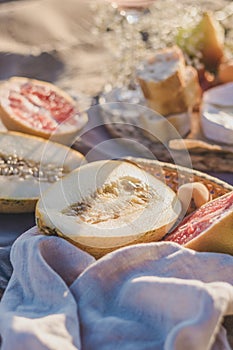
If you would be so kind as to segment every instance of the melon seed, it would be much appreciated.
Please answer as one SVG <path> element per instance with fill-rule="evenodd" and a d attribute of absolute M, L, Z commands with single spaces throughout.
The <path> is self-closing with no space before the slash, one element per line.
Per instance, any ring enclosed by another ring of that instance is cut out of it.
<path fill-rule="evenodd" d="M 61 166 L 57 166 L 53 163 L 45 164 L 41 164 L 30 159 L 23 159 L 22 157 L 18 157 L 16 154 L 10 155 L 0 154 L 0 176 L 18 176 L 23 179 L 33 178 L 39 181 L 53 182 L 57 181 L 65 175 L 66 171 Z"/>
<path fill-rule="evenodd" d="M 73 204 L 63 210 L 62 213 L 69 216 L 78 216 L 83 221 L 90 224 L 95 224 L 111 220 L 117 219 L 121 216 L 128 215 L 135 213 L 135 210 L 143 210 L 151 199 L 157 196 L 156 192 L 146 184 L 135 178 L 125 176 L 112 182 L 105 184 L 99 188 L 92 194 L 88 196 L 81 201 Z"/>

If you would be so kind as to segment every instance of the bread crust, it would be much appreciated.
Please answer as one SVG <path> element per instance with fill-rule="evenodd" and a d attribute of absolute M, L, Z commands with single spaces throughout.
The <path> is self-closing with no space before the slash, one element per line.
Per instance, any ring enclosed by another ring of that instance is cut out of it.
<path fill-rule="evenodd" d="M 200 103 L 201 94 L 201 90 L 196 69 L 190 66 L 185 66 L 184 58 L 180 48 L 177 52 L 177 47 L 172 47 L 170 51 L 174 50 L 174 62 L 176 62 L 178 57 L 177 69 L 164 79 L 160 80 L 155 80 L 148 76 L 148 78 L 142 74 L 138 74 L 138 80 L 145 98 L 147 101 L 149 107 L 164 116 L 167 116 L 173 114 L 186 112 L 190 107 Z M 148 66 L 157 64 L 156 57 L 155 60 L 149 63 Z M 158 54 L 160 58 L 163 51 L 159 51 Z M 169 61 L 164 58 L 164 65 Z M 173 58 L 170 55 L 170 60 Z"/>

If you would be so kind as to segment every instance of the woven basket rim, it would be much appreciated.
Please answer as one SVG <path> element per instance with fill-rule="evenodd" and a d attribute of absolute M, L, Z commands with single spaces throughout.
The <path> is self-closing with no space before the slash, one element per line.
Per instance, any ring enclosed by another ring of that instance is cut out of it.
<path fill-rule="evenodd" d="M 127 157 L 124 159 L 137 163 L 143 163 L 146 165 L 150 166 L 150 165 L 154 166 L 156 165 L 162 168 L 166 168 L 172 171 L 179 171 L 183 172 L 192 176 L 196 176 L 200 178 L 216 184 L 217 185 L 222 187 L 227 190 L 232 191 L 233 191 L 233 186 L 226 182 L 222 180 L 198 170 L 193 169 L 183 166 L 166 162 L 161 161 L 152 159 L 141 158 L 135 157 Z"/>

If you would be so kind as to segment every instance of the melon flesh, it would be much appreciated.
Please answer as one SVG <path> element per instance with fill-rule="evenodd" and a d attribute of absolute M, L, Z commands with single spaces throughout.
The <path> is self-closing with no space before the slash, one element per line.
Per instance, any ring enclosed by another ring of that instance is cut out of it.
<path fill-rule="evenodd" d="M 86 247 L 92 247 L 106 249 L 125 245 L 138 241 L 161 239 L 176 220 L 181 210 L 181 206 L 174 192 L 162 182 L 136 166 L 122 161 L 99 161 L 82 166 L 53 185 L 43 196 L 38 203 L 36 209 L 36 217 L 38 225 L 44 232 L 58 234 Z"/>
<path fill-rule="evenodd" d="M 14 156 L 30 162 L 35 165 L 40 170 L 50 167 L 53 169 L 62 169 L 64 175 L 78 167 L 85 159 L 81 153 L 59 144 L 36 137 L 14 132 L 2 132 L 0 135 L 0 155 L 5 157 Z M 36 202 L 40 196 L 51 184 L 53 182 L 51 178 L 47 180 L 43 177 L 28 176 L 23 177 L 19 175 L 4 175 L 0 172 L 0 212 L 4 212 L 8 213 L 13 212 L 18 213 L 16 212 L 34 211 Z"/>

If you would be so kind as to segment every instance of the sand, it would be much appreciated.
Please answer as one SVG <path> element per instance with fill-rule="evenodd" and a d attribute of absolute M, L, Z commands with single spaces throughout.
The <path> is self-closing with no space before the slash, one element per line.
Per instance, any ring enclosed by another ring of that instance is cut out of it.
<path fill-rule="evenodd" d="M 89 95 L 96 95 L 102 90 L 106 81 L 107 67 L 111 59 L 109 54 L 103 45 L 101 38 L 93 34 L 92 30 L 94 26 L 94 14 L 90 6 L 92 1 L 80 0 L 20 0 L 4 3 L 0 3 L 0 80 L 6 79 L 13 75 L 24 76 L 55 82 L 58 86 Z"/>

